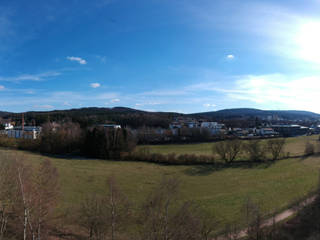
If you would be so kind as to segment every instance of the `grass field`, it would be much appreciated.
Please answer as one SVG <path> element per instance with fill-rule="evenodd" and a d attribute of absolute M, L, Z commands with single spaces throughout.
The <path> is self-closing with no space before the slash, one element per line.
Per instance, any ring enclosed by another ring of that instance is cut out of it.
<path fill-rule="evenodd" d="M 196 144 L 179 144 L 157 145 L 146 145 L 140 146 L 137 148 L 146 148 L 150 149 L 150 152 L 157 153 L 168 154 L 172 153 L 181 154 L 195 154 L 199 155 L 201 154 L 208 155 L 212 155 L 212 148 L 215 143 L 200 143 Z M 309 141 L 314 144 L 318 139 L 320 135 L 315 135 L 311 136 L 304 136 L 292 138 L 286 138 L 286 146 L 284 152 L 290 152 L 290 156 L 299 156 L 303 155 L 304 151 L 305 143 Z M 261 140 L 264 142 L 267 140 Z M 245 142 L 247 141 L 243 140 Z"/>
<path fill-rule="evenodd" d="M 30 153 L 1 149 L 0 154 L 18 154 L 32 164 L 38 165 L 43 158 L 49 158 L 59 170 L 62 190 L 62 195 L 59 208 L 62 212 L 76 204 L 83 195 L 89 192 L 96 192 L 101 193 L 105 188 L 106 178 L 112 174 L 115 175 L 122 189 L 133 203 L 137 206 L 154 186 L 160 181 L 163 176 L 176 176 L 182 181 L 181 196 L 185 199 L 194 200 L 216 216 L 222 225 L 241 220 L 241 209 L 247 196 L 261 204 L 262 210 L 266 214 L 284 209 L 295 200 L 304 196 L 316 188 L 320 166 L 320 157 L 316 156 L 305 158 L 293 158 L 282 160 L 270 165 L 266 163 L 258 165 L 243 165 L 236 167 L 216 170 L 209 166 L 170 166 L 138 162 L 125 162 L 94 160 L 52 158 Z M 209 151 L 209 144 L 186 145 L 178 145 L 177 151 L 182 153 L 184 148 L 188 149 L 188 146 L 192 146 L 190 153 Z M 303 151 L 300 145 L 304 138 L 293 138 L 289 140 L 290 146 L 297 151 Z M 170 145 L 165 152 L 170 152 L 175 145 Z M 155 146 L 156 150 L 164 146 Z M 195 146 L 201 146 L 199 151 Z"/>

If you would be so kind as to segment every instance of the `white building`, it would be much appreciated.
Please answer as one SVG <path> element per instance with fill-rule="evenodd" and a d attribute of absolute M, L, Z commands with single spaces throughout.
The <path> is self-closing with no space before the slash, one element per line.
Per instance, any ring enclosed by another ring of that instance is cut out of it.
<path fill-rule="evenodd" d="M 4 128 L 5 126 L 5 130 L 12 129 L 15 127 L 10 123 L 5 123 Z"/>
<path fill-rule="evenodd" d="M 121 125 L 113 124 L 100 124 L 99 126 L 106 128 L 110 128 L 119 129 L 121 128 Z"/>
<path fill-rule="evenodd" d="M 211 133 L 211 134 L 215 135 L 221 133 L 221 130 L 224 129 L 225 125 L 224 124 L 220 124 L 216 122 L 202 122 L 200 126 L 202 128 L 208 129 Z"/>
<path fill-rule="evenodd" d="M 220 124 L 216 122 L 202 122 L 201 125 L 202 128 L 209 128 L 216 129 L 220 129 L 224 128 L 224 124 Z"/>
<path fill-rule="evenodd" d="M 25 126 L 23 130 L 21 127 L 13 128 L 15 129 L 10 129 L 6 130 L 7 136 L 10 138 L 16 138 L 33 139 L 37 139 L 39 136 L 41 132 L 41 127 Z"/>

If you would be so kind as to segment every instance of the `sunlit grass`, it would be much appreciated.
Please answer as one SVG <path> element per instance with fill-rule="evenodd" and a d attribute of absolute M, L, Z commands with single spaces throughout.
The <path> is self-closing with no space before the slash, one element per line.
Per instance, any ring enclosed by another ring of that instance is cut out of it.
<path fill-rule="evenodd" d="M 18 154 L 32 164 L 36 165 L 45 158 L 49 158 L 58 169 L 60 175 L 62 195 L 59 206 L 60 211 L 63 212 L 79 202 L 83 195 L 92 192 L 102 193 L 106 188 L 106 178 L 111 175 L 115 175 L 122 189 L 133 203 L 133 207 L 138 206 L 156 184 L 160 181 L 163 176 L 177 176 L 181 181 L 181 195 L 183 199 L 193 200 L 215 215 L 222 225 L 232 222 L 241 220 L 241 209 L 245 201 L 249 197 L 260 203 L 264 213 L 269 214 L 285 208 L 293 201 L 306 195 L 316 187 L 320 165 L 320 158 L 315 156 L 307 158 L 292 158 L 279 161 L 274 164 L 242 165 L 236 168 L 226 168 L 216 171 L 213 167 L 200 165 L 196 166 L 169 166 L 149 163 L 135 162 L 126 162 L 95 160 L 52 158 L 26 152 L 11 150 L 0 150 L 0 154 Z M 288 141 L 296 152 L 304 150 L 300 146 L 306 138 L 295 138 Z M 203 153 L 205 147 L 212 144 L 191 145 L 196 152 L 196 146 L 202 146 L 198 151 Z M 182 153 L 183 146 L 177 150 Z"/>

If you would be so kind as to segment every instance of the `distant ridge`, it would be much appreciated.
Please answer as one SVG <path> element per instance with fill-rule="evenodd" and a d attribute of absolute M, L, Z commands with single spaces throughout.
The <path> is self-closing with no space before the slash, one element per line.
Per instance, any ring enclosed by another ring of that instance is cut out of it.
<path fill-rule="evenodd" d="M 263 110 L 251 108 L 236 108 L 232 109 L 226 109 L 217 111 L 197 113 L 191 114 L 189 115 L 196 117 L 216 118 L 219 119 L 227 118 L 260 117 L 264 117 L 271 116 L 275 115 L 281 118 L 290 120 L 301 119 L 320 119 L 320 114 L 315 113 L 307 111 L 291 110 Z"/>
<path fill-rule="evenodd" d="M 308 111 L 288 110 L 263 110 L 251 108 L 243 108 L 225 109 L 217 111 L 195 113 L 191 114 L 185 114 L 174 112 L 152 112 L 130 108 L 124 107 L 105 108 L 95 107 L 85 107 L 87 108 L 82 108 L 62 110 L 42 111 L 33 111 L 25 112 L 25 116 L 56 116 L 54 117 L 60 116 L 60 118 L 66 117 L 81 116 L 86 116 L 90 117 L 97 116 L 105 116 L 128 115 L 126 116 L 135 115 L 151 116 L 155 117 L 168 118 L 172 119 L 173 117 L 182 116 L 198 118 L 203 118 L 214 119 L 218 120 L 221 119 L 242 118 L 253 117 L 264 118 L 270 116 L 276 116 L 283 119 L 288 120 L 303 120 L 307 119 L 314 120 L 320 120 L 320 114 Z M 0 112 L 0 117 L 7 117 L 20 114 L 21 113 Z"/>

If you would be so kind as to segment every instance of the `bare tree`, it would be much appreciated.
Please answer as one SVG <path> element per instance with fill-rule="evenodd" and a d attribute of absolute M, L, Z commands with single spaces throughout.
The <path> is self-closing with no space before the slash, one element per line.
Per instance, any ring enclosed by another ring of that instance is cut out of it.
<path fill-rule="evenodd" d="M 307 156 L 313 155 L 315 152 L 315 148 L 313 144 L 308 141 L 308 142 L 305 143 L 305 147 L 304 154 Z"/>
<path fill-rule="evenodd" d="M 32 192 L 31 169 L 30 167 L 26 165 L 22 162 L 17 160 L 16 163 L 16 181 L 18 189 L 17 196 L 18 203 L 17 201 L 15 212 L 16 210 L 19 217 L 23 226 L 23 240 L 26 240 L 28 235 L 28 228 L 30 212 L 31 212 L 34 205 L 33 204 L 33 198 L 34 196 Z M 33 238 L 33 240 L 35 236 L 32 228 L 31 230 L 30 228 Z"/>
<path fill-rule="evenodd" d="M 178 197 L 178 189 L 179 183 L 177 179 L 173 178 L 164 178 L 159 185 L 151 194 L 147 199 L 142 209 L 140 219 L 140 238 L 146 240 L 155 240 L 159 239 L 168 240 L 181 240 L 179 239 L 189 240 L 208 239 L 210 234 L 214 228 L 214 223 L 213 219 L 201 214 L 201 213 L 193 203 L 186 201 L 181 201 Z"/>
<path fill-rule="evenodd" d="M 265 158 L 266 153 L 266 149 L 263 145 L 261 141 L 262 140 L 250 140 L 250 142 L 249 140 L 245 146 L 246 150 L 246 151 L 248 155 L 250 160 L 253 161 L 263 161 Z"/>
<path fill-rule="evenodd" d="M 89 240 L 103 240 L 105 236 L 108 227 L 107 222 L 108 221 L 107 216 L 107 212 L 106 203 L 104 198 L 95 194 L 85 197 L 82 201 L 79 207 L 77 216 L 76 220 L 80 227 L 84 228 L 87 231 Z"/>
<path fill-rule="evenodd" d="M 82 202 L 78 210 L 78 214 L 77 221 L 80 226 L 87 230 L 89 239 L 92 240 L 100 240 L 105 239 L 108 234 L 110 234 L 110 239 L 114 240 L 117 236 L 117 232 L 124 227 L 125 223 L 128 221 L 129 213 L 129 203 L 126 197 L 120 190 L 118 186 L 114 177 L 110 177 L 107 181 L 109 190 L 105 195 L 101 195 L 99 196 L 95 194 L 86 197 Z"/>
<path fill-rule="evenodd" d="M 234 140 L 228 140 L 217 142 L 213 147 L 213 153 L 218 154 L 222 160 L 223 160 L 227 163 L 230 163 L 234 161 L 241 151 L 242 149 L 242 143 L 240 140 L 236 139 Z"/>
<path fill-rule="evenodd" d="M 247 235 L 249 240 L 259 240 L 263 239 L 262 222 L 262 217 L 260 209 L 258 205 L 251 201 L 251 199 L 247 199 L 247 200 L 244 207 L 246 219 L 247 227 Z"/>
<path fill-rule="evenodd" d="M 9 159 L 5 156 L 1 156 L 0 167 L 0 240 L 3 240 L 6 234 L 9 219 L 13 217 L 13 207 L 15 203 L 15 196 L 16 186 L 14 180 L 14 170 L 13 165 L 14 167 L 13 161 L 9 161 Z"/>
<path fill-rule="evenodd" d="M 140 219 L 142 227 L 141 232 L 141 239 L 152 240 L 161 239 L 168 240 L 170 235 L 169 230 L 169 221 L 171 210 L 173 204 L 177 198 L 178 187 L 178 183 L 177 179 L 173 178 L 169 179 L 163 178 L 161 182 L 157 188 L 153 191 L 147 199 L 142 208 Z"/>
<path fill-rule="evenodd" d="M 124 226 L 124 221 L 125 223 L 129 216 L 129 203 L 126 197 L 120 190 L 117 184 L 114 176 L 110 176 L 107 181 L 109 188 L 109 193 L 107 199 L 107 207 L 109 210 L 110 215 L 109 219 L 111 231 L 111 240 L 114 240 L 116 237 L 116 232 Z"/>
<path fill-rule="evenodd" d="M 272 160 L 278 160 L 280 158 L 284 148 L 285 144 L 285 139 L 283 138 L 280 138 L 276 139 L 272 139 L 267 142 L 267 147 L 270 152 L 271 152 L 272 156 Z"/>
<path fill-rule="evenodd" d="M 41 162 L 41 163 L 39 168 L 34 172 L 33 181 L 34 207 L 30 217 L 30 224 L 36 235 L 36 240 L 40 240 L 48 234 L 48 229 L 45 228 L 48 227 L 48 222 L 52 217 L 52 215 L 56 206 L 59 194 L 59 186 L 57 170 L 48 159 Z"/>

